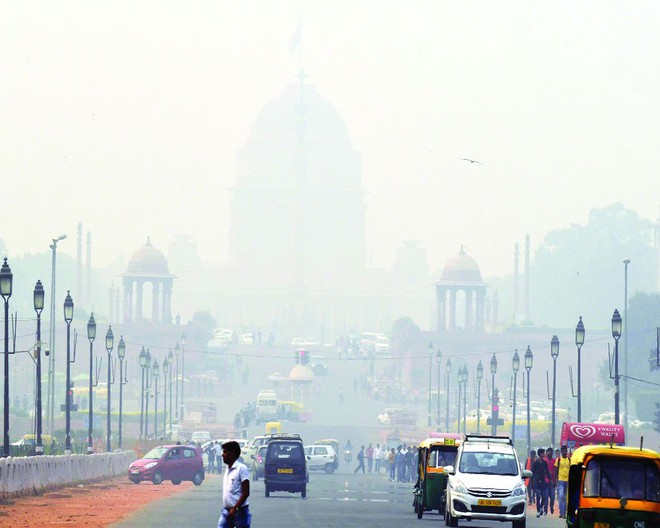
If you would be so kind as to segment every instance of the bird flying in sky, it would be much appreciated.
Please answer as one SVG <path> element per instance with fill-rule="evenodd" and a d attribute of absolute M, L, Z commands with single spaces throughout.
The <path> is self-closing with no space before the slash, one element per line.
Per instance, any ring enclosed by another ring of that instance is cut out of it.
<path fill-rule="evenodd" d="M 466 161 L 471 163 L 472 164 L 476 163 L 478 164 L 482 164 L 482 163 L 476 160 L 471 159 L 467 158 L 462 158 L 463 161 Z"/>

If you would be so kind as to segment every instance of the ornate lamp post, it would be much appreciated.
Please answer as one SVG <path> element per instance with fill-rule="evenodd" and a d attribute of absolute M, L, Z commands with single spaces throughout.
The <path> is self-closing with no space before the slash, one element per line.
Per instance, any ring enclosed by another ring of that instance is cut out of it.
<path fill-rule="evenodd" d="M 614 365 L 615 371 L 614 375 L 615 387 L 615 424 L 620 424 L 620 381 L 618 361 L 619 360 L 618 353 L 618 345 L 622 330 L 622 317 L 616 308 L 611 319 L 612 331 L 612 335 L 615 340 Z"/>
<path fill-rule="evenodd" d="M 440 371 L 441 361 L 442 354 L 441 353 L 440 348 L 438 348 L 436 354 L 437 378 L 437 421 L 436 419 L 437 427 L 438 432 L 441 426 L 440 425 L 441 420 L 440 411 L 440 383 L 441 375 Z"/>
<path fill-rule="evenodd" d="M 176 395 L 175 400 L 175 406 L 176 418 L 178 422 L 180 418 L 179 411 L 179 367 L 180 347 L 178 341 L 177 342 L 174 350 L 175 352 L 176 363 L 175 386 Z"/>
<path fill-rule="evenodd" d="M 140 404 L 140 439 L 142 439 L 144 434 L 144 403 L 145 381 L 146 352 L 143 345 L 139 354 L 139 363 L 141 370 L 141 381 Z"/>
<path fill-rule="evenodd" d="M 490 361 L 491 381 L 491 420 L 491 435 L 496 437 L 497 431 L 497 425 L 495 417 L 492 410 L 496 404 L 495 377 L 497 370 L 497 361 L 496 356 L 494 353 Z"/>
<path fill-rule="evenodd" d="M 577 347 L 578 357 L 577 386 L 577 421 L 581 423 L 581 349 L 585 340 L 585 328 L 580 315 L 575 332 L 575 342 Z"/>
<path fill-rule="evenodd" d="M 145 393 L 145 438 L 148 439 L 149 411 L 149 405 L 150 391 L 151 385 L 149 376 L 151 368 L 151 354 L 148 348 L 146 352 L 145 365 L 146 378 Z"/>
<path fill-rule="evenodd" d="M 164 411 L 163 416 L 163 428 L 164 432 L 163 437 L 165 437 L 167 433 L 167 422 L 168 414 L 167 410 L 168 404 L 167 396 L 168 384 L 168 376 L 170 369 L 170 365 L 167 356 L 163 359 L 162 367 L 164 380 L 163 381 L 164 398 L 163 399 L 163 407 Z"/>
<path fill-rule="evenodd" d="M 480 434 L 480 391 L 481 383 L 483 376 L 483 367 L 480 359 L 477 369 L 477 379 L 478 383 L 477 398 L 477 434 Z"/>
<path fill-rule="evenodd" d="M 92 313 L 87 324 L 87 335 L 90 343 L 89 364 L 89 392 L 88 396 L 89 400 L 88 415 L 88 431 L 87 454 L 93 454 L 93 343 L 96 337 L 96 325 L 93 313 Z"/>
<path fill-rule="evenodd" d="M 529 453 L 531 449 L 531 431 L 530 400 L 530 374 L 533 364 L 533 354 L 531 350 L 530 346 L 528 346 L 525 355 L 525 367 L 527 371 L 527 453 Z"/>
<path fill-rule="evenodd" d="M 185 373 L 184 369 L 185 363 L 185 341 L 186 343 L 185 333 L 182 333 L 181 340 L 181 399 L 180 420 L 183 421 L 185 420 L 184 405 L 184 387 Z"/>
<path fill-rule="evenodd" d="M 120 375 L 119 412 L 118 435 L 118 446 L 120 450 L 122 447 L 122 426 L 123 404 L 123 386 L 126 382 L 126 378 L 124 372 L 125 344 L 122 334 L 119 341 L 117 353 L 120 363 L 120 367 L 119 371 Z"/>
<path fill-rule="evenodd" d="M 445 426 L 445 431 L 449 433 L 449 405 L 450 391 L 449 393 L 450 385 L 450 376 L 452 368 L 451 359 L 452 358 L 448 358 L 446 364 L 447 385 L 446 383 L 447 394 Z"/>
<path fill-rule="evenodd" d="M 72 452 L 70 428 L 70 417 L 72 398 L 70 367 L 71 360 L 70 355 L 70 327 L 73 317 L 74 304 L 68 290 L 64 303 L 64 317 L 67 327 L 67 349 L 66 372 L 66 389 L 65 412 L 65 454 L 69 456 Z"/>
<path fill-rule="evenodd" d="M 172 387 L 173 379 L 172 381 L 173 368 L 172 366 L 174 361 L 174 357 L 171 349 L 170 348 L 168 355 L 169 364 L 170 368 L 169 377 L 169 417 L 170 433 L 172 430 L 172 421 L 173 417 L 172 410 Z"/>
<path fill-rule="evenodd" d="M 155 391 L 154 428 L 154 435 L 156 439 L 158 436 L 158 380 L 160 372 L 159 369 L 159 364 L 157 359 L 154 359 L 152 367 L 152 371 L 153 377 L 155 384 Z"/>
<path fill-rule="evenodd" d="M 461 414 L 462 406 L 461 408 L 462 392 L 462 367 L 459 367 L 457 374 L 457 385 L 458 383 L 457 396 L 458 400 L 457 405 L 457 433 L 460 433 L 461 429 Z"/>
<path fill-rule="evenodd" d="M 41 370 L 41 314 L 44 308 L 45 294 L 42 283 L 39 279 L 35 286 L 33 294 L 33 301 L 34 309 L 37 315 L 37 333 L 36 356 L 36 430 L 37 437 L 36 438 L 35 453 L 40 456 L 44 451 L 42 439 L 42 383 L 41 379 L 42 375 Z"/>
<path fill-rule="evenodd" d="M 52 435 L 54 427 L 55 391 L 55 381 L 54 377 L 55 371 L 55 350 L 56 346 L 55 333 L 55 327 L 56 319 L 54 315 L 56 311 L 56 261 L 57 243 L 67 238 L 67 234 L 64 234 L 52 239 L 52 244 L 49 246 L 52 251 L 51 282 L 51 310 L 49 340 L 50 355 L 48 364 L 47 413 L 47 425 L 48 433 Z"/>
<path fill-rule="evenodd" d="M 463 367 L 462 379 L 463 383 L 463 434 L 467 433 L 466 423 L 467 409 L 467 386 L 468 376 L 467 367 L 465 364 Z"/>
<path fill-rule="evenodd" d="M 551 342 L 551 355 L 553 359 L 553 381 L 552 404 L 552 421 L 551 444 L 552 448 L 556 446 L 555 441 L 556 419 L 556 363 L 559 353 L 559 347 L 560 343 L 557 335 L 553 335 Z"/>
<path fill-rule="evenodd" d="M 114 338 L 112 330 L 110 325 L 106 334 L 105 341 L 105 347 L 107 351 L 108 366 L 107 369 L 107 414 L 106 447 L 106 452 L 111 452 L 111 381 L 112 361 L 111 354 L 114 344 Z"/>
<path fill-rule="evenodd" d="M 512 428 L 512 440 L 515 445 L 516 437 L 515 431 L 516 427 L 516 414 L 517 392 L 517 374 L 519 370 L 520 364 L 520 360 L 519 355 L 517 350 L 516 350 L 512 360 L 512 366 L 514 374 L 513 395 L 513 405 Z"/>
<path fill-rule="evenodd" d="M 0 273 L 0 294 L 4 301 L 4 428 L 3 451 L 3 456 L 7 458 L 10 454 L 9 450 L 10 446 L 9 437 L 9 328 L 8 324 L 9 316 L 9 299 L 12 295 L 13 283 L 13 275 L 5 257 Z"/>
<path fill-rule="evenodd" d="M 432 383 L 432 367 L 433 347 L 433 343 L 429 343 L 428 349 L 429 355 L 429 372 L 428 395 L 428 405 L 427 422 L 427 426 L 431 426 L 432 422 L 431 415 L 431 411 L 432 389 L 431 391 Z"/>

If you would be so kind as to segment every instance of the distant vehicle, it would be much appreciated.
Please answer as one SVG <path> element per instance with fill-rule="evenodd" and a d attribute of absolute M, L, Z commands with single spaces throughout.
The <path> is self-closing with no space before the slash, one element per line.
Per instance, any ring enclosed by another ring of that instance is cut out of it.
<path fill-rule="evenodd" d="M 377 420 L 379 424 L 384 425 L 388 425 L 392 422 L 392 417 L 394 414 L 403 412 L 403 409 L 397 408 L 385 408 L 383 412 L 378 415 Z"/>
<path fill-rule="evenodd" d="M 252 462 L 251 467 L 252 473 L 252 477 L 254 481 L 258 481 L 260 477 L 264 477 L 264 472 L 266 452 L 268 447 L 267 445 L 263 445 L 258 449 L 256 454 L 252 456 Z"/>
<path fill-rule="evenodd" d="M 128 476 L 132 483 L 138 484 L 142 481 L 150 480 L 154 485 L 159 485 L 165 480 L 171 480 L 173 485 L 178 485 L 185 480 L 192 481 L 197 487 L 204 481 L 204 465 L 201 449 L 192 446 L 170 445 L 154 447 L 142 458 L 131 463 L 128 469 Z"/>
<path fill-rule="evenodd" d="M 323 356 L 312 356 L 311 361 L 309 365 L 315 375 L 324 376 L 328 374 L 328 365 Z"/>
<path fill-rule="evenodd" d="M 307 464 L 309 470 L 319 470 L 324 471 L 329 474 L 333 473 L 337 469 L 338 465 L 337 454 L 333 446 L 329 444 L 324 444 L 320 445 L 310 445 L 304 447 Z"/>
<path fill-rule="evenodd" d="M 232 330 L 228 329 L 219 329 L 214 329 L 214 339 L 224 339 L 229 343 L 233 343 L 235 338 L 235 334 Z"/>
<path fill-rule="evenodd" d="M 195 444 L 199 442 L 201 444 L 208 442 L 211 440 L 211 436 L 209 431 L 196 431 L 192 433 L 191 437 L 191 441 L 195 443 Z"/>
<path fill-rule="evenodd" d="M 291 344 L 297 346 L 316 346 L 320 345 L 320 341 L 317 339 L 309 337 L 297 337 L 292 340 Z"/>
<path fill-rule="evenodd" d="M 274 390 L 261 390 L 258 394 L 257 398 L 256 413 L 257 414 L 256 419 L 257 423 L 262 423 L 278 419 L 277 396 Z"/>
<path fill-rule="evenodd" d="M 246 333 L 241 336 L 240 342 L 241 344 L 252 345 L 253 343 L 253 335 L 250 333 Z"/>

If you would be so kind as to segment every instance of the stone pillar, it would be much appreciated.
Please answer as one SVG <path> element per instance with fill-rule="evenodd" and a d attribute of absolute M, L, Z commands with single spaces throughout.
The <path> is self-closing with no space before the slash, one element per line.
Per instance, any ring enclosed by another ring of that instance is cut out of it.
<path fill-rule="evenodd" d="M 143 293 L 144 281 L 141 279 L 135 281 L 136 287 L 136 307 L 135 322 L 140 324 L 143 320 Z"/>
<path fill-rule="evenodd" d="M 474 322 L 473 311 L 474 311 L 473 302 L 474 290 L 471 288 L 464 288 L 465 296 L 465 331 L 469 331 L 473 330 L 474 326 Z"/>
<path fill-rule="evenodd" d="M 160 281 L 152 280 L 152 312 L 151 321 L 155 324 L 159 322 L 159 301 L 160 285 Z"/>
<path fill-rule="evenodd" d="M 449 316 L 448 327 L 450 331 L 456 331 L 456 290 L 453 288 L 449 288 Z"/>
<path fill-rule="evenodd" d="M 441 333 L 446 331 L 446 294 L 447 292 L 445 288 L 441 286 L 436 286 L 437 306 L 438 313 L 437 316 L 437 331 Z"/>
<path fill-rule="evenodd" d="M 476 296 L 476 320 L 475 329 L 480 331 L 484 331 L 485 313 L 485 298 L 486 292 L 485 288 L 477 291 Z"/>
<path fill-rule="evenodd" d="M 163 303 L 162 312 L 163 322 L 170 325 L 172 320 L 171 309 L 172 280 L 163 283 Z"/>

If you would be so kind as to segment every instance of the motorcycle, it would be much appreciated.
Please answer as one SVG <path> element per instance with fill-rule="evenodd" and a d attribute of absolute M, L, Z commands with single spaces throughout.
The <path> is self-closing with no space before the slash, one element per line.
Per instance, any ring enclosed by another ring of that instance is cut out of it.
<path fill-rule="evenodd" d="M 346 463 L 350 463 L 352 460 L 352 452 L 350 449 L 346 449 L 344 453 L 344 458 Z"/>

